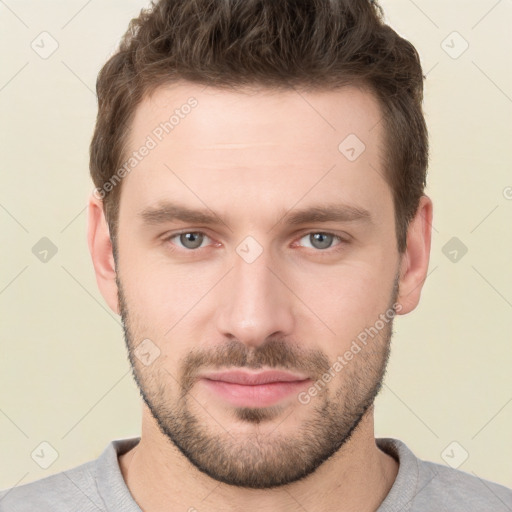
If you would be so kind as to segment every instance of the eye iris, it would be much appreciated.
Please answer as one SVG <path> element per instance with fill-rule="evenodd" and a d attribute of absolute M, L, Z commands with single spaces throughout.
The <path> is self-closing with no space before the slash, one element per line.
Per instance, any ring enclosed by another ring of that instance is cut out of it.
<path fill-rule="evenodd" d="M 317 248 L 322 249 L 329 248 L 329 247 L 332 242 L 333 235 L 328 234 L 324 233 L 315 233 L 311 235 L 310 236 L 312 241 L 314 240 L 313 246 Z M 317 244 L 319 241 L 319 247 Z"/>
<path fill-rule="evenodd" d="M 184 233 L 180 235 L 180 241 L 186 248 L 193 249 L 200 247 L 203 239 L 203 235 L 199 233 Z M 192 242 L 191 245 L 186 245 L 190 242 Z"/>

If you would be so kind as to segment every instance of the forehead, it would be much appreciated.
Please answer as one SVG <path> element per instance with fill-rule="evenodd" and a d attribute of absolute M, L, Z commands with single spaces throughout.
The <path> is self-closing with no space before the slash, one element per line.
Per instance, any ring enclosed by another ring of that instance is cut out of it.
<path fill-rule="evenodd" d="M 299 201 L 322 199 L 329 203 L 344 198 L 360 205 L 381 201 L 386 188 L 381 161 L 382 124 L 379 105 L 374 96 L 365 90 L 350 86 L 331 91 L 315 91 L 256 89 L 225 90 L 189 83 L 181 83 L 159 88 L 139 105 L 135 113 L 127 143 L 126 161 L 132 160 L 122 184 L 121 203 L 139 210 L 177 196 L 181 202 L 214 209 L 223 207 L 228 199 L 231 206 L 253 211 L 265 205 L 276 204 L 276 210 L 288 209 Z"/>
<path fill-rule="evenodd" d="M 197 84 L 180 82 L 175 84 L 158 88 L 143 100 L 136 110 L 129 139 L 131 146 L 145 135 L 153 133 L 159 139 L 159 126 L 165 132 L 161 134 L 171 146 L 173 140 L 179 139 L 181 146 L 187 137 L 190 143 L 203 149 L 231 149 L 240 149 L 248 146 L 267 145 L 277 141 L 281 147 L 286 147 L 286 143 L 294 142 L 307 145 L 311 142 L 318 144 L 320 137 L 328 144 L 335 142 L 344 134 L 353 133 L 364 141 L 379 134 L 380 108 L 374 95 L 367 90 L 352 86 L 346 86 L 327 91 L 302 91 L 298 89 L 282 90 L 263 88 L 218 89 Z"/>

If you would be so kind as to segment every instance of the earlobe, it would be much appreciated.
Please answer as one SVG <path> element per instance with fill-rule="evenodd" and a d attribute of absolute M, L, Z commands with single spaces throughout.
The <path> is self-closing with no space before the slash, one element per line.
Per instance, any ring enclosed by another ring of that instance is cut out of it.
<path fill-rule="evenodd" d="M 116 282 L 116 271 L 112 245 L 110 237 L 109 228 L 104 215 L 103 202 L 92 193 L 90 196 L 88 204 L 88 227 L 87 236 L 89 249 L 92 259 L 98 287 L 104 298 L 109 306 L 116 314 L 120 314 L 118 299 L 118 290 Z"/>
<path fill-rule="evenodd" d="M 407 236 L 407 247 L 402 257 L 400 272 L 399 288 L 399 292 L 397 300 L 401 306 L 399 314 L 406 314 L 414 310 L 419 302 L 422 288 L 427 275 L 430 255 L 432 228 L 433 205 L 431 200 L 428 196 L 423 195 L 420 200 L 416 213 L 409 225 Z"/>

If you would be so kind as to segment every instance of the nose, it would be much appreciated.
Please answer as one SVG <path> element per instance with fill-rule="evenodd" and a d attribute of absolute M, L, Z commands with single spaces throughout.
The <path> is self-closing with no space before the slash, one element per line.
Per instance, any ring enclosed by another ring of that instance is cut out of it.
<path fill-rule="evenodd" d="M 264 250 L 255 261 L 249 262 L 235 253 L 233 260 L 233 267 L 224 280 L 220 294 L 220 304 L 217 310 L 217 326 L 220 333 L 225 337 L 234 338 L 250 347 L 256 347 L 265 343 L 269 337 L 281 337 L 289 335 L 293 331 L 295 318 L 293 313 L 294 297 L 286 283 L 286 277 L 281 275 L 273 263 L 268 250 Z"/>

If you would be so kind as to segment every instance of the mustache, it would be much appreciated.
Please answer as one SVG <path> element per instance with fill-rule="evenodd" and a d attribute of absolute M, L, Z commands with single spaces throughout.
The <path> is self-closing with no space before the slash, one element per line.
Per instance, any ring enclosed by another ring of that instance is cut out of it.
<path fill-rule="evenodd" d="M 202 370 L 241 369 L 259 369 L 263 368 L 281 370 L 296 371 L 306 374 L 315 380 L 329 369 L 329 361 L 326 355 L 318 350 L 307 350 L 295 344 L 281 340 L 271 340 L 254 348 L 250 348 L 238 341 L 231 340 L 225 344 L 212 349 L 194 349 L 184 358 L 179 377 L 183 393 L 187 393 L 196 381 L 198 373 Z"/>

